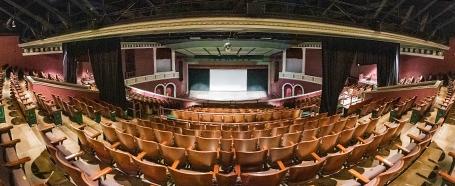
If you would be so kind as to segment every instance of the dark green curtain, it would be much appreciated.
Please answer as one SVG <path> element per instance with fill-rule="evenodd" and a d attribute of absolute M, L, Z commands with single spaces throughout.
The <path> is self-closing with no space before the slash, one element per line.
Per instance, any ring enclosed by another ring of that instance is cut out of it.
<path fill-rule="evenodd" d="M 387 86 L 397 84 L 397 75 L 398 69 L 397 64 L 399 48 L 399 44 L 374 41 L 339 38 L 325 38 L 322 42 L 322 51 L 323 59 L 322 66 L 323 78 L 320 111 L 321 113 L 326 112 L 329 114 L 335 114 L 337 109 L 339 96 L 344 86 L 352 65 L 354 63 L 361 65 L 377 64 L 378 73 L 378 86 Z"/>
<path fill-rule="evenodd" d="M 87 49 L 80 43 L 82 42 L 73 42 L 71 43 L 63 43 L 62 48 L 63 46 L 63 51 L 64 57 L 63 62 L 64 72 L 64 76 L 65 82 L 72 83 L 77 83 L 77 68 L 78 58 L 83 55 L 87 53 Z"/>
<path fill-rule="evenodd" d="M 103 39 L 88 41 L 87 46 L 89 53 L 89 57 L 91 64 L 96 85 L 99 90 L 100 94 L 100 99 L 102 100 L 118 106 L 125 107 L 126 101 L 124 79 L 122 71 L 121 54 L 121 49 L 120 40 L 116 38 L 111 38 L 109 39 Z"/>

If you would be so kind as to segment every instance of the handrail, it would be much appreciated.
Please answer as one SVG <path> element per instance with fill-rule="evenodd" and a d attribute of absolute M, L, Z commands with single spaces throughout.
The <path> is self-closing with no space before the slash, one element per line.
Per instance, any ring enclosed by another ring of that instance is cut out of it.
<path fill-rule="evenodd" d="M 282 98 L 271 99 L 267 101 L 269 102 L 272 102 L 285 101 L 293 99 L 297 100 L 301 99 L 314 97 L 319 96 L 322 94 L 322 90 L 317 90 L 319 91 L 316 91 L 300 95 L 288 97 Z"/>
<path fill-rule="evenodd" d="M 414 87 L 421 88 L 423 86 L 438 86 L 443 82 L 436 80 L 434 81 L 427 81 L 416 83 L 400 85 L 395 85 L 383 87 L 378 87 L 377 90 L 378 91 L 393 89 L 410 88 L 416 88 Z"/>

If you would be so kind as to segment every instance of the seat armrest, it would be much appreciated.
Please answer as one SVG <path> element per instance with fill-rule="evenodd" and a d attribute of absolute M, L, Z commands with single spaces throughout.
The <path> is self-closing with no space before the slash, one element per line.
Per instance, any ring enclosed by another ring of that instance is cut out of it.
<path fill-rule="evenodd" d="M 411 152 L 400 145 L 396 144 L 394 146 L 396 147 L 403 152 L 405 153 L 403 154 L 409 154 L 407 153 Z"/>
<path fill-rule="evenodd" d="M 346 152 L 346 148 L 340 144 L 338 144 L 335 146 L 343 152 Z"/>
<path fill-rule="evenodd" d="M 172 168 L 176 169 L 178 166 L 180 162 L 180 160 L 176 160 L 172 163 L 171 168 Z"/>
<path fill-rule="evenodd" d="M 369 183 L 370 181 L 369 179 L 355 170 L 353 169 L 349 169 L 348 172 L 353 176 L 358 179 L 358 180 L 364 184 Z"/>
<path fill-rule="evenodd" d="M 13 147 L 22 140 L 18 139 L 15 139 L 4 143 L 1 143 L 0 146 L 4 148 L 9 147 Z"/>
<path fill-rule="evenodd" d="M 362 143 L 365 143 L 363 144 L 367 143 L 363 138 L 359 137 L 355 138 Z"/>
<path fill-rule="evenodd" d="M 442 178 L 444 180 L 449 182 L 453 184 L 455 184 L 455 176 L 450 175 L 446 172 L 442 171 L 439 171 L 438 173 Z"/>
<path fill-rule="evenodd" d="M 277 165 L 279 166 L 280 170 L 285 170 L 286 168 L 286 167 L 282 161 L 281 160 L 277 160 L 279 161 L 276 161 Z"/>
<path fill-rule="evenodd" d="M 96 132 L 96 133 L 89 135 L 88 136 L 93 139 L 97 138 L 100 134 L 101 136 L 101 133 L 100 132 Z"/>
<path fill-rule="evenodd" d="M 394 127 L 390 124 L 392 123 L 384 123 L 383 125 L 387 128 L 392 128 Z"/>
<path fill-rule="evenodd" d="M 69 155 L 64 158 L 67 160 L 72 160 L 83 155 L 85 153 L 83 151 L 79 151 L 79 152 Z"/>
<path fill-rule="evenodd" d="M 119 142 L 115 142 L 115 143 L 111 145 L 111 148 L 115 149 L 122 144 Z"/>
<path fill-rule="evenodd" d="M 4 166 L 8 168 L 11 168 L 16 167 L 25 163 L 31 160 L 31 158 L 29 157 L 26 157 L 12 161 L 6 162 Z"/>
<path fill-rule="evenodd" d="M 407 136 L 413 140 L 417 142 L 421 142 L 423 140 L 421 139 L 417 136 L 413 134 L 408 133 Z"/>
<path fill-rule="evenodd" d="M 234 166 L 234 170 L 238 177 L 239 176 L 241 175 L 241 166 L 237 164 Z"/>
<path fill-rule="evenodd" d="M 1 127 L 0 130 L 0 134 L 8 132 L 13 128 L 13 125 L 9 125 L 7 126 Z"/>
<path fill-rule="evenodd" d="M 74 127 L 80 130 L 82 130 L 88 125 L 85 124 L 81 124 L 83 125 L 77 125 Z"/>
<path fill-rule="evenodd" d="M 220 167 L 218 164 L 215 164 L 213 167 L 213 177 L 216 178 L 216 174 L 218 174 Z"/>
<path fill-rule="evenodd" d="M 40 132 L 45 133 L 51 131 L 54 127 L 54 125 L 48 124 L 44 124 L 40 125 L 37 125 Z"/>
<path fill-rule="evenodd" d="M 90 179 L 93 181 L 100 179 L 100 178 L 105 176 L 113 171 L 114 170 L 110 167 L 107 167 L 95 173 Z"/>
<path fill-rule="evenodd" d="M 392 163 L 383 157 L 379 155 L 376 155 L 375 158 L 376 159 L 381 162 L 388 167 L 392 167 L 393 165 L 393 163 Z"/>
<path fill-rule="evenodd" d="M 49 142 L 53 145 L 60 144 L 65 140 L 67 139 L 65 136 L 54 140 L 52 140 Z"/>
<path fill-rule="evenodd" d="M 426 129 L 426 128 L 419 125 L 418 127 L 417 125 L 417 129 L 421 131 L 421 132 L 428 133 L 432 130 L 430 129 Z"/>
<path fill-rule="evenodd" d="M 311 155 L 316 161 L 320 161 L 321 159 L 321 157 L 315 153 L 313 153 L 315 152 L 311 153 Z"/>
<path fill-rule="evenodd" d="M 139 153 L 136 157 L 137 159 L 142 160 L 143 158 L 147 153 L 143 151 Z"/>
<path fill-rule="evenodd" d="M 452 151 L 447 154 L 453 158 L 455 158 L 455 151 Z"/>

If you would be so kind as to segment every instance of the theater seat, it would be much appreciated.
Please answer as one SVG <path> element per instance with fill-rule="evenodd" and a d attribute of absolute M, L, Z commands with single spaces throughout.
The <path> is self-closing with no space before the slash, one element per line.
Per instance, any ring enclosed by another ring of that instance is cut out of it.
<path fill-rule="evenodd" d="M 140 157 L 133 157 L 133 159 L 136 165 L 140 171 L 144 176 L 145 179 L 153 183 L 155 183 L 161 185 L 166 185 L 168 179 L 167 176 L 167 170 L 166 166 L 165 166 L 158 164 L 145 160 Z"/>
<path fill-rule="evenodd" d="M 169 170 L 170 174 L 174 181 L 176 186 L 186 186 L 190 183 L 191 185 L 198 186 L 213 186 L 213 174 L 211 173 L 197 172 L 188 170 L 178 169 L 176 169 L 171 167 L 167 170 Z"/>
<path fill-rule="evenodd" d="M 283 169 L 285 170 L 272 170 L 259 172 L 249 173 L 243 173 L 240 175 L 241 179 L 241 185 L 244 186 L 256 186 L 261 185 L 274 186 L 279 186 L 288 169 Z"/>
<path fill-rule="evenodd" d="M 305 182 L 310 180 L 316 178 L 316 177 L 325 163 L 326 158 L 321 158 L 314 153 L 312 157 L 315 159 L 312 161 L 303 161 L 299 164 L 289 167 L 289 176 L 288 180 L 292 183 L 297 182 Z"/>

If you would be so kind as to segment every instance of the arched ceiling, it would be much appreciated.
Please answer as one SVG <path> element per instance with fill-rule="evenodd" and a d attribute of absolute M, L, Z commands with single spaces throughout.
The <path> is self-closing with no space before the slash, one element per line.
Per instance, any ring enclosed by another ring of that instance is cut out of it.
<path fill-rule="evenodd" d="M 126 23 L 173 18 L 208 16 L 228 16 L 276 18 L 280 18 L 322 22 L 402 34 L 440 43 L 447 44 L 449 39 L 455 32 L 455 1 L 449 0 L 289 0 L 285 1 L 271 0 L 218 0 L 214 1 L 192 0 L 0 0 L 0 19 L 3 23 L 1 30 L 14 32 L 20 35 L 23 42 L 26 42 L 63 34 Z"/>

